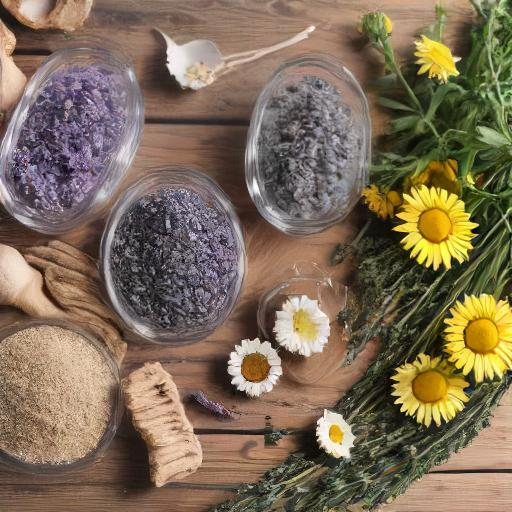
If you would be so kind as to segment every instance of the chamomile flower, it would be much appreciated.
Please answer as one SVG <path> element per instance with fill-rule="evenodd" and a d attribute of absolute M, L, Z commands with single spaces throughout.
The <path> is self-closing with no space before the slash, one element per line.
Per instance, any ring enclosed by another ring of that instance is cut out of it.
<path fill-rule="evenodd" d="M 318 301 L 309 299 L 305 294 L 300 297 L 291 297 L 284 303 L 281 310 L 276 312 L 276 322 L 273 330 L 275 335 L 276 341 L 290 352 L 297 353 L 304 356 L 309 356 L 314 353 L 322 352 L 324 346 L 328 340 L 330 332 L 330 324 L 328 316 L 319 308 Z"/>
<path fill-rule="evenodd" d="M 276 351 L 268 341 L 262 342 L 257 338 L 253 340 L 242 340 L 241 345 L 235 346 L 235 351 L 231 352 L 228 367 L 228 373 L 233 377 L 231 383 L 237 387 L 237 389 L 246 393 L 252 397 L 257 397 L 263 393 L 271 391 L 273 387 L 277 382 L 282 373 L 281 360 Z"/>
<path fill-rule="evenodd" d="M 350 425 L 344 419 L 341 415 L 328 410 L 324 410 L 324 415 L 318 419 L 316 433 L 318 443 L 321 448 L 329 454 L 337 458 L 350 458 L 350 450 L 354 445 L 355 436 L 352 433 Z"/>

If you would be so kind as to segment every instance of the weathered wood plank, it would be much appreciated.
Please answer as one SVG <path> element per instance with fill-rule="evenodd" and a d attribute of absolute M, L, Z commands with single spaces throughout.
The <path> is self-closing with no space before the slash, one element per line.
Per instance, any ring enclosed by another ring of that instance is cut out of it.
<path fill-rule="evenodd" d="M 435 0 L 409 2 L 406 10 L 398 0 L 360 3 L 349 0 L 317 0 L 304 2 L 289 0 L 248 2 L 239 0 L 228 2 L 212 0 L 174 1 L 158 0 L 139 2 L 132 0 L 97 0 L 91 15 L 84 28 L 70 35 L 54 32 L 30 30 L 24 27 L 0 10 L 0 15 L 14 28 L 18 41 L 17 51 L 24 54 L 18 58 L 24 69 L 31 74 L 41 60 L 41 55 L 30 61 L 26 54 L 35 51 L 40 53 L 41 49 L 52 51 L 67 45 L 75 39 L 110 39 L 122 46 L 135 62 L 136 71 L 145 95 L 147 116 L 151 118 L 180 120 L 201 119 L 247 122 L 258 94 L 273 71 L 285 60 L 306 53 L 327 53 L 347 65 L 363 83 L 374 78 L 381 68 L 371 52 L 362 51 L 363 46 L 356 29 L 358 20 L 363 13 L 376 8 L 384 10 L 395 22 L 394 40 L 402 53 L 411 51 L 412 38 L 420 28 L 433 21 Z M 317 29 L 310 39 L 298 45 L 246 66 L 200 92 L 181 91 L 169 76 L 165 66 L 165 51 L 162 38 L 151 28 L 156 26 L 169 33 L 180 43 L 196 38 L 213 39 L 225 54 L 269 45 L 304 29 L 311 24 L 317 25 Z M 450 43 L 459 44 L 461 38 L 455 38 L 470 18 L 471 12 L 468 0 L 451 0 L 445 3 L 451 15 L 446 37 Z"/>
<path fill-rule="evenodd" d="M 490 473 L 474 474 L 430 474 L 411 486 L 407 493 L 399 498 L 393 503 L 381 508 L 381 512 L 468 512 L 505 512 L 511 509 L 510 487 L 512 483 L 512 474 Z"/>
<path fill-rule="evenodd" d="M 86 482 L 78 485 L 70 484 L 63 484 L 48 486 L 38 484 L 16 485 L 8 484 L 0 486 L 0 500 L 3 512 L 54 512 L 60 510 L 65 511 L 110 512 L 117 509 L 126 512 L 150 511 L 155 512 L 206 512 L 214 504 L 229 498 L 233 495 L 229 490 L 198 487 L 177 486 L 154 489 L 143 487 L 113 488 L 109 486 L 93 485 Z M 474 474 L 428 474 L 419 482 L 414 484 L 408 492 L 396 501 L 379 509 L 382 512 L 466 512 L 504 512 L 510 510 L 510 501 L 509 490 L 512 483 L 512 474 L 492 473 Z"/>
<path fill-rule="evenodd" d="M 68 484 L 47 486 L 37 484 L 23 485 L 0 485 L 0 505 L 2 512 L 76 512 L 80 511 L 95 512 L 110 512 L 114 511 L 133 512 L 207 512 L 213 505 L 231 497 L 232 493 L 224 489 L 169 487 L 157 489 L 143 486 L 137 487 L 122 487 L 116 488 L 91 485 L 86 482 Z"/>

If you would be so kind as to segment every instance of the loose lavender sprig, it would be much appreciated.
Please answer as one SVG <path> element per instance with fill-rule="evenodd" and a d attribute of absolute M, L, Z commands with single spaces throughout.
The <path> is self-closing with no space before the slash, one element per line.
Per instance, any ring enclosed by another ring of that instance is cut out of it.
<path fill-rule="evenodd" d="M 190 394 L 190 398 L 216 416 L 228 419 L 236 419 L 237 416 L 235 412 L 230 410 L 220 403 L 209 399 L 202 391 L 198 390 Z"/>

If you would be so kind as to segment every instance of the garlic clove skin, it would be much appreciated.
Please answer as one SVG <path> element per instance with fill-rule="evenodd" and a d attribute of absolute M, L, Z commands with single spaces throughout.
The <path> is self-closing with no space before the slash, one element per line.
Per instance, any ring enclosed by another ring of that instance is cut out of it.
<path fill-rule="evenodd" d="M 157 29 L 164 39 L 167 45 L 167 67 L 170 73 L 177 81 L 183 89 L 188 89 L 198 90 L 210 84 L 214 81 L 214 72 L 223 65 L 223 57 L 216 45 L 212 41 L 206 40 L 194 40 L 182 45 L 176 44 L 168 35 Z"/>
<path fill-rule="evenodd" d="M 89 15 L 93 4 L 93 0 L 1 0 L 4 7 L 23 24 L 34 29 L 60 29 L 69 32 L 71 32 L 82 26 Z"/>

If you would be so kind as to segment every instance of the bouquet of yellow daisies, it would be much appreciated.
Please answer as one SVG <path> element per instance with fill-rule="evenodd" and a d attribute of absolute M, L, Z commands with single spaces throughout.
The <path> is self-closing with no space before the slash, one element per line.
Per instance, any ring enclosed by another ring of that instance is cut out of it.
<path fill-rule="evenodd" d="M 332 260 L 337 263 L 352 255 L 358 266 L 355 303 L 340 314 L 340 321 L 350 323 L 349 363 L 370 340 L 380 338 L 381 352 L 364 377 L 317 426 L 323 440 L 341 445 L 335 458 L 325 454 L 311 460 L 298 454 L 268 473 L 260 483 L 242 488 L 236 501 L 217 507 L 218 511 L 240 511 L 287 510 L 317 512 L 329 510 L 370 509 L 399 495 L 433 466 L 445 462 L 450 454 L 466 446 L 489 421 L 492 411 L 511 382 L 512 358 L 512 314 L 509 302 L 512 278 L 512 2 L 508 0 L 473 0 L 479 19 L 471 34 L 471 51 L 459 60 L 443 42 L 443 28 L 447 20 L 443 8 L 437 7 L 437 22 L 422 33 L 411 48 L 411 62 L 400 64 L 393 50 L 393 22 L 382 12 L 364 15 L 360 28 L 372 47 L 381 53 L 387 71 L 380 81 L 380 104 L 392 114 L 387 139 L 372 170 L 370 186 L 364 191 L 363 200 L 371 212 L 369 220 L 353 244 L 338 246 Z M 349 445 L 342 446 L 345 431 L 350 437 Z"/>

